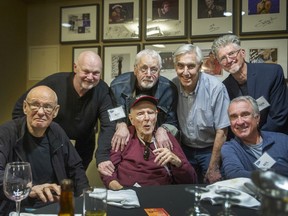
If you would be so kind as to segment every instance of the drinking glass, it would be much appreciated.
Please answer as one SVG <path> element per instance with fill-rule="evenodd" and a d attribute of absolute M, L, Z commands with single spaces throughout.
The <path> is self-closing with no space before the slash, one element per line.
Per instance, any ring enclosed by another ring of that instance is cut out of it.
<path fill-rule="evenodd" d="M 11 162 L 6 165 L 4 173 L 3 186 L 4 194 L 5 194 L 7 198 L 16 202 L 16 210 L 17 216 L 20 216 L 20 209 L 21 201 L 26 198 L 29 194 L 31 190 L 32 186 L 32 174 L 31 170 L 30 163 L 26 162 Z"/>
<path fill-rule="evenodd" d="M 185 188 L 185 190 L 195 195 L 194 204 L 193 202 L 193 207 L 191 207 L 188 211 L 188 215 L 191 216 L 210 216 L 210 214 L 205 208 L 201 206 L 200 202 L 202 193 L 208 192 L 210 190 L 204 187 L 193 185 L 194 186 L 189 186 Z"/>
<path fill-rule="evenodd" d="M 235 196 L 239 196 L 240 194 L 240 192 L 226 188 L 216 189 L 215 192 L 217 194 L 222 195 L 222 197 L 217 197 L 213 199 L 217 202 L 222 202 L 223 204 L 223 210 L 216 215 L 218 216 L 237 216 L 237 214 L 232 211 L 231 208 L 232 204 L 240 202 L 240 200 L 233 197 Z"/>

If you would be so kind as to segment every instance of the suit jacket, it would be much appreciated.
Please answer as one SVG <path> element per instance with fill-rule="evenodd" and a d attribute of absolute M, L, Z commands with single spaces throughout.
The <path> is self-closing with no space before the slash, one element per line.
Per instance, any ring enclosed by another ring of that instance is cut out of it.
<path fill-rule="evenodd" d="M 281 66 L 277 64 L 253 63 L 247 63 L 247 88 L 248 94 L 255 99 L 257 99 L 262 96 L 270 103 L 270 106 L 266 108 L 261 111 L 261 117 L 259 127 L 263 130 L 269 131 L 282 132 L 288 134 L 288 96 L 287 87 L 284 76 L 283 70 Z M 223 82 L 227 89 L 229 96 L 231 100 L 237 97 L 242 95 L 241 89 L 236 81 L 231 74 L 223 81 Z"/>

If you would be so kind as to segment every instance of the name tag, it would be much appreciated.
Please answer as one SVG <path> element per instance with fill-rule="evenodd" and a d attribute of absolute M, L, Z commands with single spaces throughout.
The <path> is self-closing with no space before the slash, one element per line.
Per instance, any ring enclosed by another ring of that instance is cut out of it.
<path fill-rule="evenodd" d="M 270 105 L 266 99 L 262 96 L 256 100 L 257 104 L 258 104 L 259 110 L 260 111 L 270 106 Z"/>
<path fill-rule="evenodd" d="M 126 117 L 125 113 L 122 106 L 121 106 L 111 109 L 108 110 L 108 113 L 110 121 L 113 121 Z"/>
<path fill-rule="evenodd" d="M 263 171 L 267 170 L 273 166 L 276 162 L 269 154 L 265 152 L 255 163 L 254 161 L 254 165 L 260 169 L 265 170 Z"/>

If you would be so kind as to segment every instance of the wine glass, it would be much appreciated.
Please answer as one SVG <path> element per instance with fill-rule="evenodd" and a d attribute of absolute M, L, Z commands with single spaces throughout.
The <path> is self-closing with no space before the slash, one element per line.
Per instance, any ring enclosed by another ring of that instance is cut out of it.
<path fill-rule="evenodd" d="M 6 165 L 4 174 L 3 185 L 3 189 L 5 194 L 7 198 L 16 202 L 16 210 L 17 216 L 20 216 L 20 209 L 21 201 L 26 198 L 29 194 L 32 187 L 32 175 L 30 163 L 26 162 L 11 162 Z"/>
<path fill-rule="evenodd" d="M 240 194 L 240 192 L 238 191 L 232 190 L 228 188 L 222 188 L 215 190 L 216 195 L 217 194 L 222 195 L 222 197 L 217 197 L 213 199 L 216 200 L 214 201 L 223 203 L 223 210 L 216 215 L 219 216 L 237 216 L 237 214 L 232 211 L 231 208 L 232 203 L 238 203 L 241 201 L 238 199 L 234 198 L 234 196 L 239 196 Z"/>
<path fill-rule="evenodd" d="M 185 190 L 195 195 L 194 204 L 193 202 L 193 207 L 191 207 L 188 211 L 188 215 L 191 216 L 210 216 L 210 214 L 205 208 L 201 206 L 200 201 L 202 193 L 208 192 L 210 190 L 204 187 L 193 185 L 194 186 L 189 186 L 185 188 Z"/>

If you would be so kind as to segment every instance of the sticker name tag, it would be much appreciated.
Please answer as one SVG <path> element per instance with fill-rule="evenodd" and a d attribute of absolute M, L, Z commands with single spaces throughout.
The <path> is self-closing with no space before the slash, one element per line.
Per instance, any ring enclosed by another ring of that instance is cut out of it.
<path fill-rule="evenodd" d="M 269 154 L 265 152 L 258 160 L 254 162 L 254 165 L 260 169 L 265 170 L 267 170 L 273 166 L 276 162 Z"/>
<path fill-rule="evenodd" d="M 270 106 L 270 105 L 266 99 L 262 96 L 256 100 L 257 104 L 258 104 L 259 110 L 260 111 Z"/>
<path fill-rule="evenodd" d="M 125 118 L 126 116 L 122 106 L 117 107 L 112 109 L 107 110 L 108 112 L 109 117 L 110 121 L 114 121 L 122 118 Z"/>

